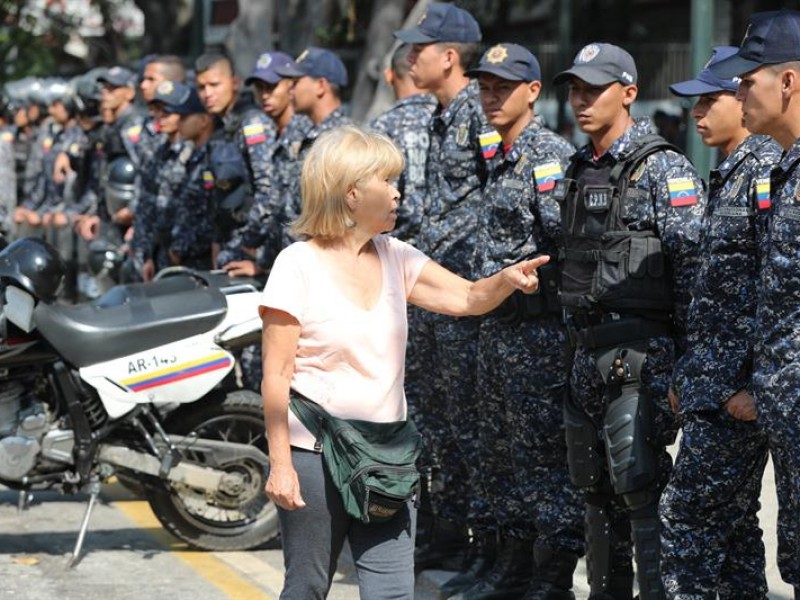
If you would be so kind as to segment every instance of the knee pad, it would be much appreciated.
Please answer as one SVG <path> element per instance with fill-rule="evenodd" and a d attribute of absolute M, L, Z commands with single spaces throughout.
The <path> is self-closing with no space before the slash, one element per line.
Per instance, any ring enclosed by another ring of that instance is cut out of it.
<path fill-rule="evenodd" d="M 648 488 L 656 478 L 657 462 L 651 445 L 652 433 L 652 411 L 649 398 L 640 391 L 637 385 L 626 385 L 619 396 L 609 403 L 604 418 L 603 433 L 610 476 L 615 493 L 625 496 Z"/>

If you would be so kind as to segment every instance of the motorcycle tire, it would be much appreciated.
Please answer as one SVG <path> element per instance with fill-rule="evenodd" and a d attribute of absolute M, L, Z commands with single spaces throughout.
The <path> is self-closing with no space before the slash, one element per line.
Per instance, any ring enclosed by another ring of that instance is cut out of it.
<path fill-rule="evenodd" d="M 252 549 L 264 545 L 278 537 L 279 529 L 277 509 L 264 492 L 266 476 L 262 465 L 243 459 L 241 463 L 228 466 L 230 470 L 245 475 L 248 484 L 240 496 L 232 497 L 219 493 L 209 499 L 204 492 L 186 486 L 159 481 L 157 485 L 146 486 L 145 492 L 147 500 L 160 523 L 175 536 L 196 548 L 215 551 L 236 551 Z M 185 405 L 172 412 L 165 421 L 165 429 L 169 433 L 252 444 L 268 454 L 261 396 L 249 390 L 237 390 L 209 396 L 200 401 Z"/>

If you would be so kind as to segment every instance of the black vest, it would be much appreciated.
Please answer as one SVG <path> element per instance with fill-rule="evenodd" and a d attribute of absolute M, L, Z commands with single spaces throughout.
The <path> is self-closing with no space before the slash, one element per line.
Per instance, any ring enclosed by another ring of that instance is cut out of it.
<path fill-rule="evenodd" d="M 559 250 L 559 269 L 560 273 L 559 302 L 570 312 L 611 312 L 652 314 L 672 312 L 671 280 L 667 262 L 662 250 L 662 243 L 654 229 L 639 231 L 629 230 L 623 216 L 630 213 L 625 207 L 653 201 L 648 193 L 631 185 L 631 177 L 642 162 L 651 154 L 666 149 L 681 152 L 658 135 L 647 135 L 627 149 L 618 162 L 610 164 L 571 163 L 564 179 L 557 182 L 553 197 L 561 204 L 562 235 Z"/>

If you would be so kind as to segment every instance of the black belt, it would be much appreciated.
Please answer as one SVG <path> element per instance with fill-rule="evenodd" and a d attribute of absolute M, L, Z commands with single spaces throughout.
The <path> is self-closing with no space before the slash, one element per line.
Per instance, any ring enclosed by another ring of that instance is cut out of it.
<path fill-rule="evenodd" d="M 673 335 L 671 326 L 669 322 L 635 317 L 627 317 L 616 320 L 612 320 L 589 326 L 577 328 L 573 325 L 568 327 L 570 341 L 573 346 L 578 345 L 591 349 L 614 346 L 632 341 Z"/>

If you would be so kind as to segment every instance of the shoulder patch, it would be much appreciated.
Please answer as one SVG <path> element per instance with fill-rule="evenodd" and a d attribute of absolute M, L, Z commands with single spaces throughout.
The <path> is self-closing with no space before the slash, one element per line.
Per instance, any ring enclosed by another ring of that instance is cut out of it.
<path fill-rule="evenodd" d="M 68 154 L 74 157 L 75 157 L 79 156 L 81 152 L 81 148 L 79 144 L 77 143 L 73 143 L 69 146 L 68 150 Z"/>
<path fill-rule="evenodd" d="M 209 190 L 215 188 L 215 178 L 213 173 L 209 170 L 204 170 L 202 175 L 203 181 L 203 185 L 204 189 Z"/>
<path fill-rule="evenodd" d="M 479 141 L 484 159 L 488 159 L 493 158 L 496 154 L 500 146 L 502 140 L 500 134 L 495 131 L 491 131 L 480 134 Z"/>
<path fill-rule="evenodd" d="M 456 134 L 456 144 L 460 146 L 465 146 L 468 140 L 469 132 L 468 130 L 469 128 L 466 123 L 462 123 L 459 127 Z"/>
<path fill-rule="evenodd" d="M 536 183 L 537 191 L 544 192 L 552 190 L 555 186 L 558 180 L 563 179 L 564 175 L 560 164 L 556 162 L 549 162 L 534 166 L 534 176 Z"/>
<path fill-rule="evenodd" d="M 245 125 L 242 130 L 244 135 L 246 144 L 251 145 L 264 142 L 267 140 L 266 134 L 263 125 L 260 123 L 250 123 L 252 124 Z"/>
<path fill-rule="evenodd" d="M 0 137 L 3 141 L 9 143 L 13 142 L 14 137 L 11 131 L 3 131 Z"/>
<path fill-rule="evenodd" d="M 46 137 L 43 141 L 42 145 L 43 147 L 44 152 L 49 152 L 53 145 L 54 141 L 52 137 Z"/>
<path fill-rule="evenodd" d="M 126 134 L 130 141 L 134 143 L 138 143 L 140 139 L 142 130 L 142 125 L 134 125 L 126 130 Z"/>
<path fill-rule="evenodd" d="M 670 198 L 670 206 L 675 207 L 680 207 L 696 205 L 698 200 L 697 193 L 694 182 L 691 178 L 683 177 L 681 178 L 673 178 L 667 180 L 667 185 Z"/>
<path fill-rule="evenodd" d="M 756 200 L 758 209 L 763 210 L 768 210 L 771 206 L 770 177 L 765 178 L 760 178 L 756 180 Z"/>

